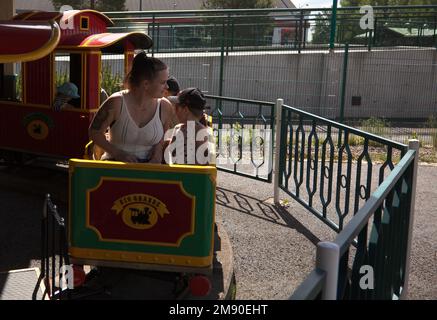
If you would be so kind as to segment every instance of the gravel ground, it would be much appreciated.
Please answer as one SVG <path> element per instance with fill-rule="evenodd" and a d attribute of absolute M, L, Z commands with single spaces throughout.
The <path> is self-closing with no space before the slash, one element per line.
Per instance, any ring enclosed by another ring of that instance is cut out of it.
<path fill-rule="evenodd" d="M 287 299 L 313 268 L 315 259 L 315 246 L 318 241 L 335 239 L 336 234 L 294 201 L 290 200 L 289 207 L 285 210 L 275 210 L 268 201 L 273 195 L 272 185 L 219 171 L 217 193 L 216 220 L 226 228 L 233 247 L 235 268 L 237 280 L 237 299 Z M 28 174 L 34 183 L 25 185 L 25 179 L 17 172 L 6 172 L 3 168 L 0 172 L 0 249 L 0 271 L 38 266 L 40 236 L 39 223 L 44 193 L 48 190 L 61 198 L 65 196 L 66 188 L 66 177 L 56 173 L 50 179 L 37 171 Z M 410 283 L 410 299 L 437 299 L 437 166 L 420 165 L 419 169 L 414 226 Z M 66 212 L 66 205 L 58 202 L 61 212 Z M 281 193 L 281 199 L 290 199 L 287 195 Z"/>

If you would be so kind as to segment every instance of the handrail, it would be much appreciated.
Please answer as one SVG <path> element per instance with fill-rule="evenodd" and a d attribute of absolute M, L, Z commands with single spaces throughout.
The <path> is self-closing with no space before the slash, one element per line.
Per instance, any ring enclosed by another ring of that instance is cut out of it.
<path fill-rule="evenodd" d="M 329 119 L 298 109 L 287 105 L 283 105 L 284 108 L 291 110 L 295 113 L 305 116 L 311 119 L 315 119 L 322 123 L 331 125 L 340 129 L 346 130 L 352 134 L 361 135 L 366 135 L 369 139 L 382 144 L 387 144 L 399 149 L 403 149 L 407 148 L 407 145 L 388 139 L 381 137 L 371 133 L 365 132 L 360 130 Z"/>
<path fill-rule="evenodd" d="M 388 176 L 373 193 L 363 206 L 355 215 L 333 242 L 339 245 L 340 249 L 340 255 L 344 254 L 348 248 L 348 247 L 358 235 L 366 224 L 367 224 L 370 217 L 383 202 L 406 171 L 415 158 L 416 150 L 409 150 Z"/>
<path fill-rule="evenodd" d="M 127 15 L 131 14 L 142 15 L 155 14 L 153 15 L 166 14 L 175 15 L 183 13 L 187 14 L 198 13 L 224 13 L 228 14 L 233 13 L 247 13 L 248 9 L 205 9 L 203 10 L 161 10 L 139 11 L 132 11 L 104 12 L 104 14 L 110 17 L 120 15 Z M 329 11 L 333 10 L 330 8 L 314 7 L 316 8 L 272 8 L 250 9 L 250 12 L 286 12 Z M 437 5 L 406 5 L 404 6 L 371 6 L 375 10 L 390 10 L 394 9 L 399 10 L 422 9 L 437 9 Z M 361 7 L 338 7 L 337 10 L 340 11 L 348 11 L 359 10 Z"/>
<path fill-rule="evenodd" d="M 290 297 L 289 300 L 315 300 L 319 298 L 321 294 L 323 289 L 326 276 L 326 272 L 315 267 L 307 277 Z"/>

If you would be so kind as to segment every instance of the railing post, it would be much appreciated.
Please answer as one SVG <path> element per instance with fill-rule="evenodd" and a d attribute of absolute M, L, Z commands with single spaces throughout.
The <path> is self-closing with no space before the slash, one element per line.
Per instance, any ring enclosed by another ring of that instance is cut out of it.
<path fill-rule="evenodd" d="M 419 140 L 415 139 L 411 139 L 409 142 L 409 149 L 416 151 L 414 162 L 412 183 L 411 190 L 411 200 L 409 220 L 408 233 L 407 248 L 406 257 L 405 274 L 403 287 L 401 295 L 401 299 L 407 299 L 408 295 L 409 276 L 410 266 L 410 259 L 412 238 L 414 219 L 415 202 L 416 190 L 417 176 L 419 156 Z"/>
<path fill-rule="evenodd" d="M 273 175 L 274 175 L 273 179 L 274 193 L 274 204 L 279 206 L 279 180 L 280 170 L 279 165 L 280 167 L 281 132 L 282 123 L 281 119 L 282 111 L 283 99 L 276 99 L 275 110 L 276 119 L 275 126 L 275 139 L 274 144 L 275 142 L 274 166 Z"/>
<path fill-rule="evenodd" d="M 335 243 L 326 241 L 327 242 L 320 242 L 317 244 L 316 267 L 326 272 L 326 277 L 325 284 L 324 288 L 322 292 L 322 300 L 336 300 L 337 298 L 338 279 L 339 265 L 340 250 L 339 246 Z"/>
<path fill-rule="evenodd" d="M 345 101 L 346 85 L 347 81 L 348 61 L 349 46 L 348 42 L 345 46 L 343 64 L 342 76 L 341 80 L 340 103 L 340 109 L 339 122 L 343 124 L 344 122 L 344 111 Z"/>
<path fill-rule="evenodd" d="M 337 10 L 337 0 L 333 0 L 333 2 L 331 14 L 330 36 L 330 40 L 329 47 L 331 51 L 334 49 L 335 40 L 336 28 Z"/>

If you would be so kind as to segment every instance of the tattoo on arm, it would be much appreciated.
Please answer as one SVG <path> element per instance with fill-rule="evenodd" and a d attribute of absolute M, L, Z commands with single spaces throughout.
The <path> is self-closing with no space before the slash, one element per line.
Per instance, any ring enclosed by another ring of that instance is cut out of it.
<path fill-rule="evenodd" d="M 113 105 L 112 107 L 111 104 L 107 104 L 109 105 L 104 106 L 98 110 L 98 111 L 93 120 L 91 125 L 91 129 L 96 130 L 106 129 L 107 128 L 102 128 L 102 126 L 107 120 L 109 116 L 110 111 L 113 109 Z"/>

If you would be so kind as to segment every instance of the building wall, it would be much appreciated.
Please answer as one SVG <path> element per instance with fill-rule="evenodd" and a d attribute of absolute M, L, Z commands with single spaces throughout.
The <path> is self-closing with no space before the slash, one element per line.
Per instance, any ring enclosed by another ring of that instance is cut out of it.
<path fill-rule="evenodd" d="M 259 52 L 224 56 L 223 83 L 222 96 L 273 102 L 278 98 L 284 99 L 285 104 L 295 107 L 329 118 L 338 118 L 340 114 L 340 94 L 344 55 L 340 53 L 317 53 L 305 52 L 301 54 L 287 53 L 268 54 Z M 348 69 L 345 96 L 345 118 L 383 117 L 408 120 L 413 119 L 425 119 L 432 115 L 437 116 L 437 53 L 435 49 L 430 49 L 353 52 L 349 53 Z M 212 95 L 219 95 L 220 53 L 178 53 L 176 54 L 154 54 L 170 67 L 170 74 L 177 78 L 182 88 L 195 86 Z M 110 67 L 113 73 L 124 77 L 123 55 L 104 55 L 103 64 Z M 352 106 L 352 96 L 361 97 L 361 106 Z M 248 107 L 242 106 L 242 111 L 253 114 Z M 66 63 L 59 61 L 57 69 Z"/>
<path fill-rule="evenodd" d="M 224 71 L 223 96 L 244 98 L 265 101 L 274 101 L 278 98 L 283 98 L 286 104 L 329 118 L 338 118 L 340 113 L 340 91 L 344 57 L 343 53 L 263 54 L 246 54 L 238 56 L 224 56 Z M 366 52 L 350 52 L 349 56 L 345 100 L 345 117 L 379 117 L 408 119 L 427 118 L 432 114 L 437 115 L 437 93 L 436 50 L 431 48 L 423 50 L 395 50 Z M 160 55 L 170 68 L 170 73 L 178 78 L 182 87 L 197 86 L 211 94 L 219 95 L 220 55 L 201 56 L 197 57 L 187 54 L 174 57 Z M 361 97 L 361 105 L 352 107 L 352 96 Z"/>

